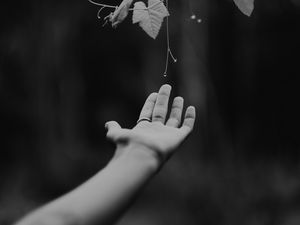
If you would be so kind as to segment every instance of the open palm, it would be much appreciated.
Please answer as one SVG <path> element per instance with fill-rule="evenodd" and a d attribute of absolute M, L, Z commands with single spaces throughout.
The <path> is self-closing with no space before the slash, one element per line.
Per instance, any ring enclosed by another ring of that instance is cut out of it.
<path fill-rule="evenodd" d="M 141 111 L 137 125 L 131 129 L 123 129 L 116 121 L 111 121 L 106 124 L 108 130 L 107 137 L 116 143 L 135 144 L 141 145 L 159 154 L 164 158 L 167 158 L 186 137 L 192 131 L 195 120 L 195 108 L 191 106 L 187 108 L 182 124 L 183 98 L 179 97 L 174 98 L 170 114 L 167 119 L 168 105 L 171 89 L 171 85 L 163 85 L 160 89 L 158 93 L 153 93 L 149 95 Z"/>

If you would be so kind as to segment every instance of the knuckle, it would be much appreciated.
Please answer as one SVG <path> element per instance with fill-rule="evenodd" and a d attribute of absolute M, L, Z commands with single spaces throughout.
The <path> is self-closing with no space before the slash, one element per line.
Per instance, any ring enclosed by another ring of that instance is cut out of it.
<path fill-rule="evenodd" d="M 153 116 L 153 120 L 164 120 L 164 116 L 160 114 L 154 114 Z"/>
<path fill-rule="evenodd" d="M 182 109 L 182 105 L 176 104 L 175 103 L 172 107 L 172 110 L 181 110 Z"/>
<path fill-rule="evenodd" d="M 194 114 L 190 113 L 187 113 L 185 116 L 186 119 L 194 119 Z"/>
<path fill-rule="evenodd" d="M 158 115 L 165 116 L 165 115 L 167 111 L 164 107 L 156 107 L 153 112 L 153 115 Z"/>
<path fill-rule="evenodd" d="M 170 93 L 167 91 L 164 90 L 160 92 L 159 95 L 161 96 L 168 97 Z"/>

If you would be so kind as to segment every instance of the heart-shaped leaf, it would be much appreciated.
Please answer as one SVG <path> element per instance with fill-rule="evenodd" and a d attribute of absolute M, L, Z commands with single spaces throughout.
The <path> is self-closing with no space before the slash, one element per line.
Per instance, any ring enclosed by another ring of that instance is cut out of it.
<path fill-rule="evenodd" d="M 254 7 L 254 0 L 234 0 L 234 1 L 237 6 L 245 15 L 250 16 L 252 14 Z"/>
<path fill-rule="evenodd" d="M 148 0 L 148 7 L 146 7 L 145 3 L 140 1 L 141 2 L 138 2 L 134 3 L 133 14 L 133 23 L 139 23 L 139 25 L 148 35 L 154 39 L 156 39 L 157 36 L 161 27 L 164 17 L 169 16 L 169 13 L 162 1 L 158 0 Z"/>

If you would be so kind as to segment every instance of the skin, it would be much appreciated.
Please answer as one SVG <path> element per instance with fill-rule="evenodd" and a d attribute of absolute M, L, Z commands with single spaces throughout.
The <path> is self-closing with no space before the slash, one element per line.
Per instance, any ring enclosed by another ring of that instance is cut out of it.
<path fill-rule="evenodd" d="M 105 225 L 114 224 L 129 207 L 148 181 L 155 175 L 177 148 L 193 129 L 196 115 L 195 108 L 191 106 L 186 109 L 182 123 L 183 105 L 183 97 L 178 97 L 174 98 L 169 118 L 167 115 L 168 105 L 171 89 L 171 85 L 163 85 L 160 89 L 158 93 L 153 93 L 149 95 L 141 111 L 139 118 L 151 118 L 153 122 L 143 121 L 139 122 L 134 128 L 130 129 L 123 128 L 115 121 L 106 122 L 107 134 L 107 138 L 116 143 L 116 151 L 113 158 L 106 167 L 76 189 L 36 210 L 16 223 L 16 225 L 33 225 L 37 224 L 52 225 L 94 225 L 98 224 Z"/>

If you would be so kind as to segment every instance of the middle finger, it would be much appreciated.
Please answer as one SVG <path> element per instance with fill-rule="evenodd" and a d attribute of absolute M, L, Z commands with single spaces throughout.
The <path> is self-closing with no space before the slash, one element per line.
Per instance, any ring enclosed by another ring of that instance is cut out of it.
<path fill-rule="evenodd" d="M 167 114 L 169 98 L 171 90 L 171 86 L 167 84 L 166 84 L 162 86 L 161 87 L 158 93 L 156 102 L 154 108 L 152 116 L 152 121 L 155 122 L 157 122 L 155 121 L 163 123 L 165 122 L 166 114 Z"/>

